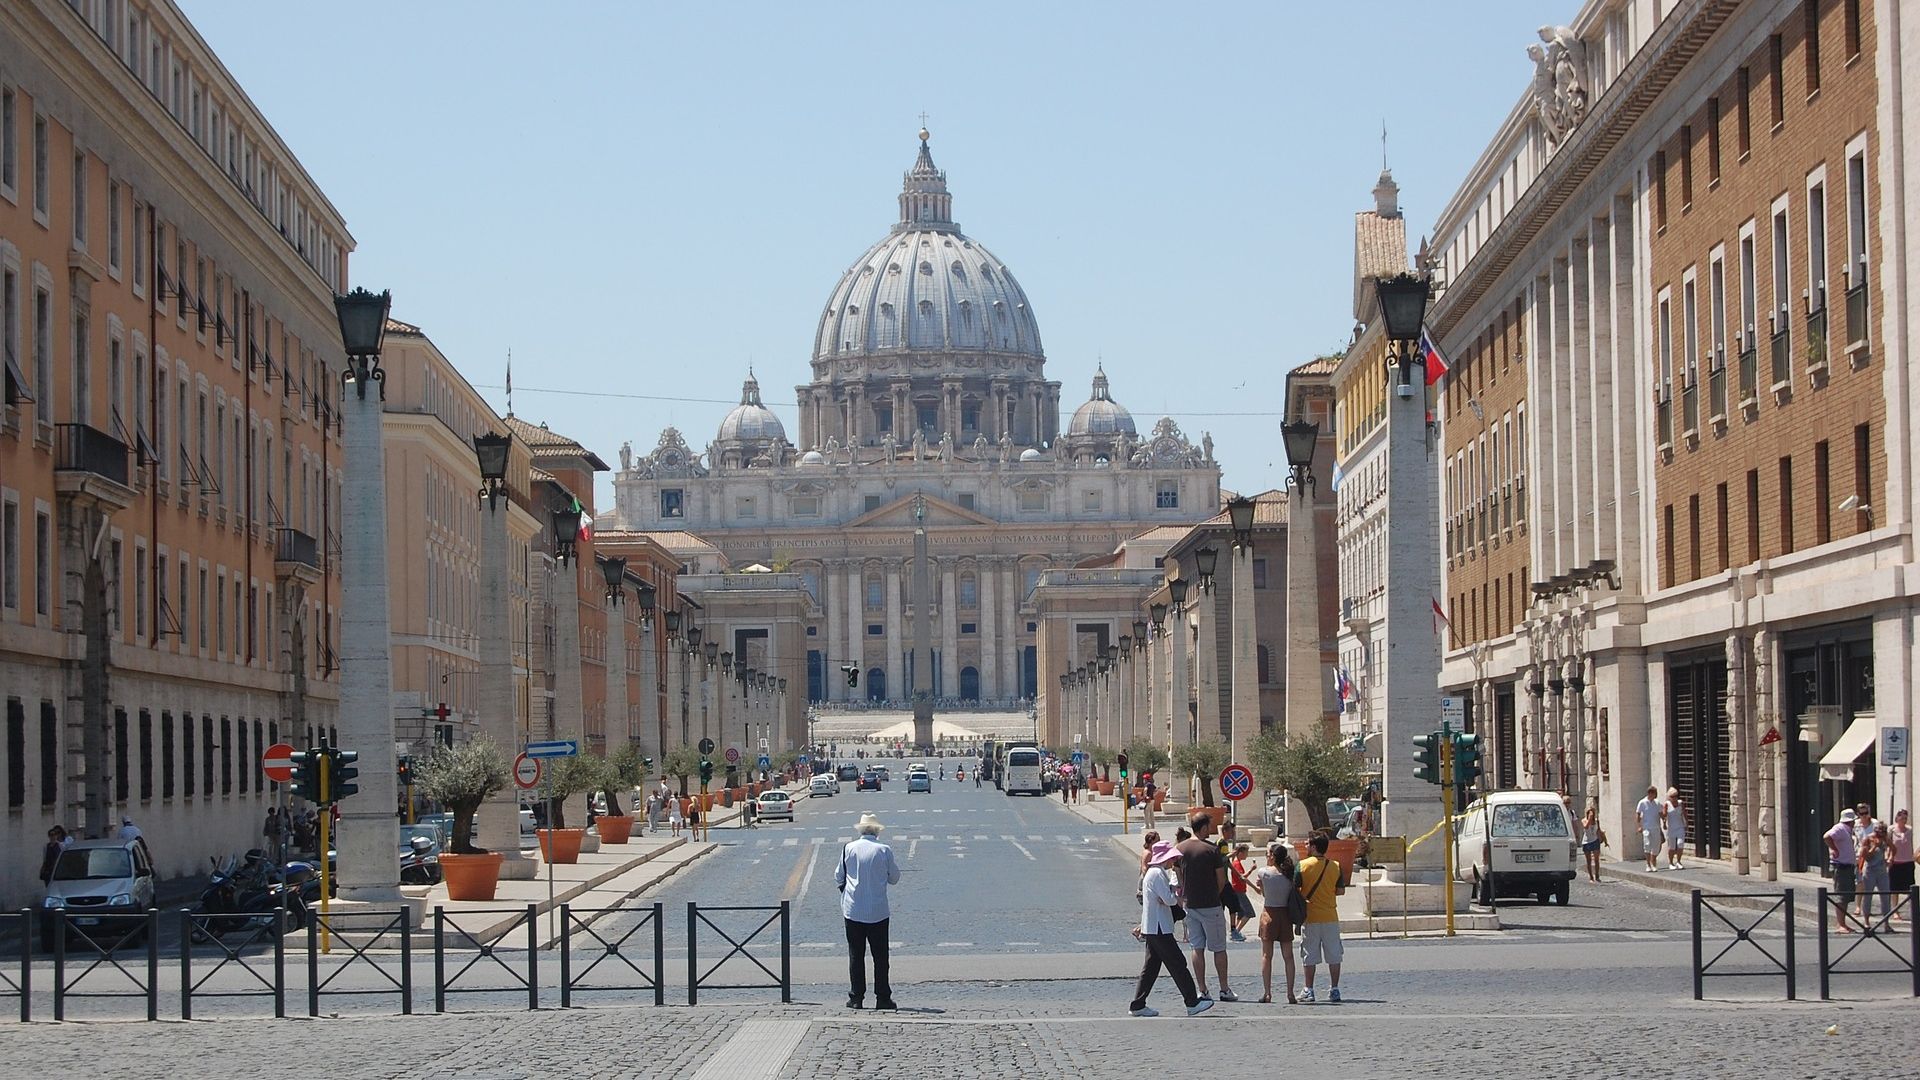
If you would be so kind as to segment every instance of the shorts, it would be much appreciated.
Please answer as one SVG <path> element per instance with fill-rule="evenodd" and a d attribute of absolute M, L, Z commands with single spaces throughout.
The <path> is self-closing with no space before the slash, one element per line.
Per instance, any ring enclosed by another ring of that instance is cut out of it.
<path fill-rule="evenodd" d="M 1682 833 L 1669 835 L 1667 842 L 1669 850 L 1673 852 L 1682 852 L 1686 845 L 1686 835 Z"/>
<path fill-rule="evenodd" d="M 1321 963 L 1340 964 L 1343 956 L 1343 942 L 1340 935 L 1340 925 L 1336 922 L 1311 922 L 1301 926 L 1301 958 L 1305 964 L 1316 965 Z"/>
<path fill-rule="evenodd" d="M 1294 928 L 1289 914 L 1285 908 L 1263 907 L 1259 919 L 1258 933 L 1259 939 L 1264 942 L 1275 942 L 1285 945 L 1290 944 L 1294 935 Z"/>
<path fill-rule="evenodd" d="M 1219 906 L 1205 908 L 1187 907 L 1187 917 L 1184 921 L 1187 929 L 1187 943 L 1193 949 L 1219 953 L 1226 951 L 1228 940 L 1224 907 Z"/>
<path fill-rule="evenodd" d="M 1643 849 L 1650 854 L 1662 850 L 1664 844 L 1662 831 L 1655 829 L 1642 829 Z"/>
<path fill-rule="evenodd" d="M 1856 865 L 1850 864 L 1833 864 L 1833 893 L 1841 898 L 1843 904 L 1852 901 L 1856 891 Z"/>
<path fill-rule="evenodd" d="M 1904 893 L 1912 889 L 1915 883 L 1915 862 L 1895 862 L 1890 864 L 1890 881 L 1893 892 Z"/>
<path fill-rule="evenodd" d="M 1582 844 L 1582 852 L 1590 854 L 1595 853 L 1599 851 L 1601 847 L 1601 842 L 1596 840 L 1594 841 L 1584 841 Z"/>

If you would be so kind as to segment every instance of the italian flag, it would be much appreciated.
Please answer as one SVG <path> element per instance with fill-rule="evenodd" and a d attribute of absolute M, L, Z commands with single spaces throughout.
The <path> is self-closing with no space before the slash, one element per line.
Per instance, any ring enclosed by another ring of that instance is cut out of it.
<path fill-rule="evenodd" d="M 585 509 L 576 497 L 571 500 L 570 512 L 580 514 L 580 523 L 575 542 L 587 542 L 592 540 L 592 522 L 591 515 Z"/>

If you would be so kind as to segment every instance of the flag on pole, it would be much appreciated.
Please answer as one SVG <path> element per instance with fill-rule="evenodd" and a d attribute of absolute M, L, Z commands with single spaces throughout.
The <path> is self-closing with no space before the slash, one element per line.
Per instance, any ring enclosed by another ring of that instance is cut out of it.
<path fill-rule="evenodd" d="M 1331 480 L 1331 489 L 1337 493 L 1344 478 L 1342 463 L 1337 459 L 1334 464 Z"/>
<path fill-rule="evenodd" d="M 1426 384 L 1431 387 L 1443 376 L 1449 373 L 1450 366 L 1428 333 L 1423 327 L 1420 340 L 1420 349 L 1426 368 Z"/>
<path fill-rule="evenodd" d="M 570 511 L 580 514 L 580 523 L 575 542 L 589 542 L 592 537 L 592 524 L 591 515 L 587 512 L 576 497 L 571 500 Z"/>
<path fill-rule="evenodd" d="M 1437 598 L 1430 598 L 1433 613 L 1435 620 L 1435 631 L 1437 635 L 1441 626 L 1450 627 L 1450 622 Z"/>

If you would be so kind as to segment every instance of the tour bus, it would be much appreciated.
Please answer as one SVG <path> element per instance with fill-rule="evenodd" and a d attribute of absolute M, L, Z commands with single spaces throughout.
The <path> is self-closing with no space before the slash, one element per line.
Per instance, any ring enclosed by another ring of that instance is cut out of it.
<path fill-rule="evenodd" d="M 1026 794 L 1044 797 L 1044 790 L 1041 767 L 1042 756 L 1039 747 L 1030 743 L 1020 744 L 1008 745 L 1003 752 L 1001 767 L 998 771 L 999 785 L 1007 795 Z"/>

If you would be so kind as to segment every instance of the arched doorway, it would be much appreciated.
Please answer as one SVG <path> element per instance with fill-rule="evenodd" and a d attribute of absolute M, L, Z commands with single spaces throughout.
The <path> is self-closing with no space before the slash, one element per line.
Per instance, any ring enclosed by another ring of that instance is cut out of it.
<path fill-rule="evenodd" d="M 867 671 L 867 696 L 870 701 L 883 701 L 887 699 L 886 682 L 886 675 L 883 669 L 876 667 Z"/>
<path fill-rule="evenodd" d="M 970 666 L 962 668 L 960 675 L 960 690 L 959 697 L 966 701 L 978 701 L 980 688 L 979 674 L 976 668 Z"/>

